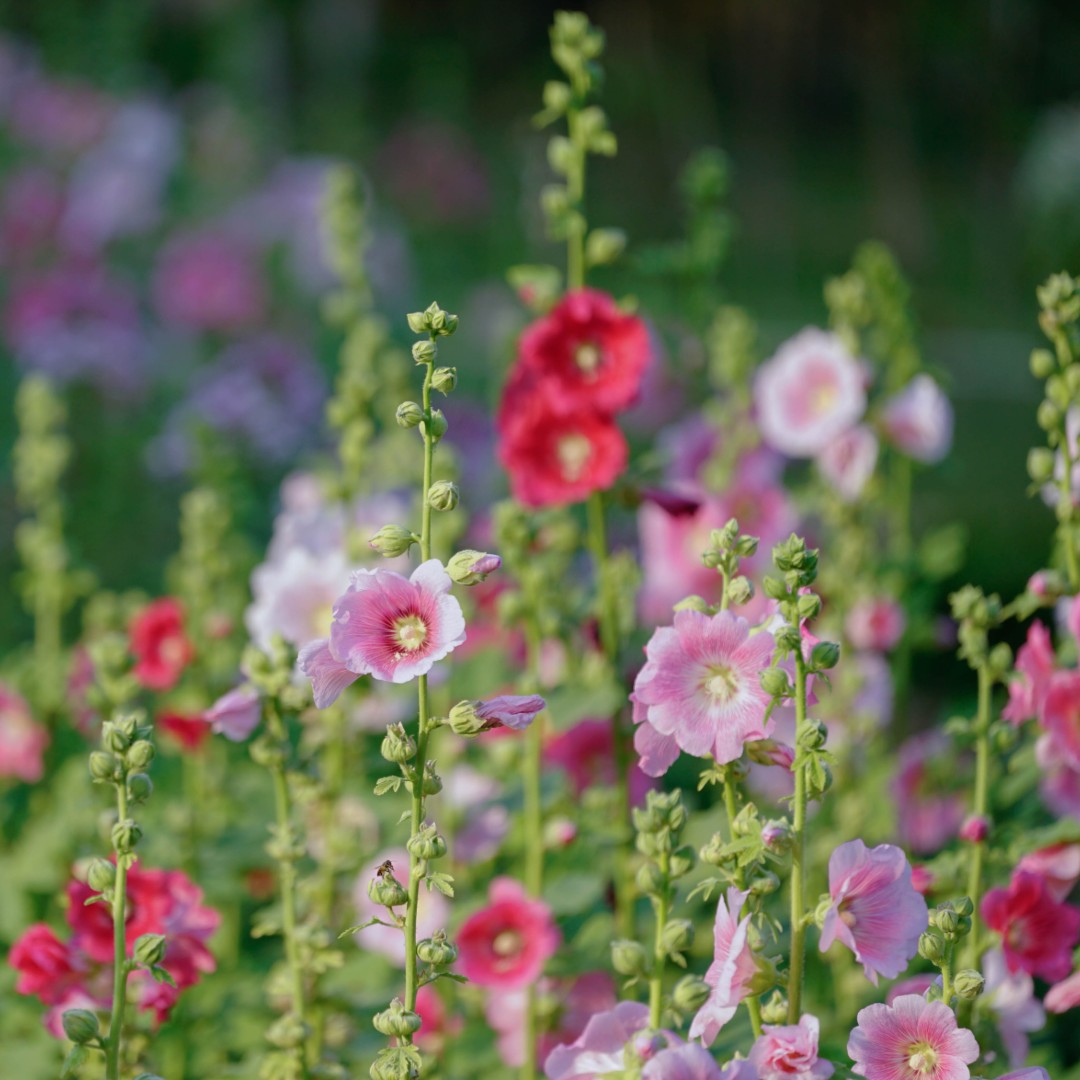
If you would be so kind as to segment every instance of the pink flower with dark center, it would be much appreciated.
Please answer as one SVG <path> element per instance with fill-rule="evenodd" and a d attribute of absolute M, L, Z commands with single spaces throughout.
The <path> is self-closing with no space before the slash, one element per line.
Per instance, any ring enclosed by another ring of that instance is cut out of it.
<path fill-rule="evenodd" d="M 870 849 L 857 838 L 834 849 L 829 862 L 829 889 L 832 902 L 823 921 L 820 948 L 824 952 L 838 939 L 853 952 L 869 979 L 876 985 L 878 974 L 893 979 L 900 974 L 917 951 L 919 937 L 928 925 L 927 903 L 913 886 L 911 868 L 902 850 L 886 843 Z"/>
<path fill-rule="evenodd" d="M 772 635 L 764 631 L 751 635 L 748 621 L 727 611 L 711 616 L 690 609 L 675 613 L 673 626 L 657 629 L 645 648 L 647 661 L 636 679 L 632 700 L 645 706 L 645 720 L 660 735 L 672 736 L 683 751 L 702 758 L 711 754 L 721 764 L 736 760 L 742 753 L 745 742 L 769 737 L 774 724 L 765 717 L 771 699 L 760 686 L 759 674 L 770 665 L 774 647 Z"/>
<path fill-rule="evenodd" d="M 924 372 L 915 376 L 906 387 L 886 403 L 883 412 L 883 428 L 890 441 L 905 454 L 925 463 L 937 463 L 946 456 L 951 446 L 953 429 L 953 412 L 951 404 L 936 382 Z"/>
<path fill-rule="evenodd" d="M 216 701 L 204 714 L 204 720 L 210 723 L 214 732 L 221 734 L 233 742 L 239 742 L 248 738 L 258 725 L 261 719 L 261 709 L 259 693 L 248 684 L 235 688 Z"/>
<path fill-rule="evenodd" d="M 866 408 L 865 376 L 860 366 L 835 335 L 809 327 L 784 344 L 758 370 L 753 393 L 760 431 L 767 445 L 791 457 L 800 458 L 813 457 L 857 423 Z"/>
<path fill-rule="evenodd" d="M 44 771 L 44 753 L 50 742 L 50 736 L 46 727 L 35 720 L 25 699 L 3 683 L 0 683 L 0 777 L 13 777 L 28 783 L 34 783 L 42 778 Z"/>
<path fill-rule="evenodd" d="M 1052 739 L 1056 750 L 1065 764 L 1074 769 L 1080 769 L 1080 671 L 1076 670 L 1058 671 L 1052 676 L 1041 707 L 1041 721 Z"/>
<path fill-rule="evenodd" d="M 705 976 L 705 981 L 711 988 L 710 996 L 694 1017 L 689 1033 L 691 1039 L 701 1038 L 705 1046 L 713 1043 L 720 1031 L 733 1017 L 741 1000 L 748 995 L 748 983 L 756 971 L 754 957 L 748 938 L 750 914 L 740 918 L 742 908 L 748 894 L 733 887 L 719 900 L 714 925 L 714 958 Z"/>
<path fill-rule="evenodd" d="M 1015 669 L 1019 677 L 1009 681 L 1009 701 L 1002 711 L 1003 718 L 1017 725 L 1042 714 L 1042 709 L 1056 669 L 1056 659 L 1049 631 L 1043 622 L 1036 620 L 1029 627 L 1026 643 L 1018 650 Z"/>
<path fill-rule="evenodd" d="M 981 917 L 989 928 L 1000 933 L 1007 967 L 1010 972 L 1024 971 L 1054 983 L 1067 977 L 1072 968 L 1072 950 L 1080 938 L 1080 910 L 1056 900 L 1043 876 L 1023 870 L 1016 870 L 1007 888 L 994 888 L 985 895 L 980 906 Z"/>
<path fill-rule="evenodd" d="M 1057 901 L 1064 901 L 1080 878 L 1080 843 L 1058 843 L 1057 844 L 1031 852 L 1021 858 L 1016 869 L 1037 874 L 1043 877 L 1050 893 Z"/>
<path fill-rule="evenodd" d="M 892 1005 L 874 1004 L 859 1011 L 856 1028 L 850 1035 L 846 1053 L 854 1060 L 852 1072 L 869 1080 L 970 1080 L 969 1066 L 979 1057 L 979 1046 L 970 1030 L 958 1028 L 953 1011 L 942 1002 L 929 1003 L 921 996 L 909 995 L 897 998 Z"/>
<path fill-rule="evenodd" d="M 902 607 L 891 598 L 878 596 L 861 599 L 852 606 L 845 620 L 845 631 L 854 648 L 888 653 L 898 644 L 904 632 L 906 620 Z"/>
<path fill-rule="evenodd" d="M 430 671 L 431 667 L 465 641 L 465 624 L 459 601 L 449 593 L 452 582 L 439 560 L 429 560 L 418 566 L 409 579 L 384 569 L 354 571 L 349 589 L 334 604 L 330 638 L 311 642 L 300 652 L 300 668 L 311 678 L 316 705 L 321 709 L 334 702 L 347 685 L 363 674 L 387 682 L 404 683 Z"/>
<path fill-rule="evenodd" d="M 627 1065 L 625 1049 L 637 1033 L 648 1026 L 649 1020 L 649 1008 L 638 1002 L 622 1001 L 609 1011 L 594 1015 L 588 1022 L 580 1036 L 570 1044 L 557 1046 L 548 1056 L 544 1064 L 546 1080 L 591 1080 L 609 1073 L 622 1073 Z"/>
<path fill-rule="evenodd" d="M 511 989 L 523 986 L 539 978 L 547 961 L 557 950 L 561 937 L 548 905 L 541 900 L 530 898 L 518 882 L 502 876 L 492 882 L 489 892 L 489 905 L 466 919 L 457 936 L 460 971 L 471 982 L 484 987 Z"/>
<path fill-rule="evenodd" d="M 826 1080 L 835 1070 L 831 1063 L 818 1058 L 819 1023 L 816 1017 L 807 1014 L 802 1016 L 796 1025 L 763 1025 L 763 1034 L 753 1044 L 748 1059 L 756 1068 L 759 1080 L 785 1080 L 790 1077 L 800 1077 L 806 1080 Z"/>
<path fill-rule="evenodd" d="M 878 439 L 870 428 L 861 424 L 846 431 L 822 449 L 817 456 L 817 465 L 823 476 L 844 501 L 851 503 L 858 499 L 874 472 L 877 463 L 879 451 Z"/>

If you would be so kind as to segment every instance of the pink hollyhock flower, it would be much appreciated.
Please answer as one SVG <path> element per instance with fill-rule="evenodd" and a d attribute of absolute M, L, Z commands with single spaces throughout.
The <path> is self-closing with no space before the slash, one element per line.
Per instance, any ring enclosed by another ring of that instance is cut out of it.
<path fill-rule="evenodd" d="M 457 936 L 460 971 L 471 982 L 484 987 L 511 989 L 523 986 L 539 978 L 546 962 L 557 950 L 561 936 L 547 904 L 540 900 L 530 898 L 520 884 L 512 879 L 501 877 L 492 882 L 489 892 L 489 905 L 469 917 L 461 927 Z"/>
<path fill-rule="evenodd" d="M 1046 1021 L 1045 1010 L 1035 996 L 1033 978 L 1025 972 L 1009 973 L 1001 949 L 989 949 L 983 954 L 982 967 L 985 982 L 981 1000 L 992 1015 L 1011 1065 L 1015 1066 L 1023 1063 L 1027 1056 L 1029 1048 L 1028 1034 L 1042 1029 Z"/>
<path fill-rule="evenodd" d="M 1050 987 L 1044 999 L 1045 1008 L 1052 1013 L 1059 1014 L 1080 1006 L 1080 971 L 1078 971 Z"/>
<path fill-rule="evenodd" d="M 884 844 L 868 849 L 861 839 L 839 845 L 831 854 L 829 864 L 829 889 L 832 902 L 823 921 L 820 948 L 824 952 L 838 939 L 853 952 L 869 979 L 876 985 L 878 975 L 895 979 L 917 953 L 919 937 L 928 925 L 927 903 L 913 886 L 911 868 L 902 850 L 892 845 Z"/>
<path fill-rule="evenodd" d="M 673 736 L 681 750 L 701 758 L 712 754 L 720 764 L 736 760 L 742 753 L 745 742 L 769 737 L 774 725 L 765 715 L 771 699 L 760 686 L 759 673 L 770 665 L 774 646 L 772 635 L 763 631 L 751 636 L 748 621 L 727 611 L 711 616 L 690 609 L 675 613 L 674 625 L 656 630 L 645 648 L 647 662 L 636 678 L 632 700 L 645 706 L 647 723 L 661 735 Z"/>
<path fill-rule="evenodd" d="M 781 346 L 771 359 L 762 364 L 757 373 L 753 393 L 760 431 L 766 444 L 790 457 L 799 458 L 813 457 L 858 422 L 866 408 L 865 376 L 860 366 L 835 335 L 813 328 L 807 328 Z"/>
<path fill-rule="evenodd" d="M 983 898 L 979 911 L 987 927 L 1001 934 L 1006 966 L 1010 972 L 1024 971 L 1053 983 L 1064 979 L 1072 969 L 1071 954 L 1080 937 L 1080 910 L 1056 900 L 1043 876 L 1018 869 L 1013 875 L 1008 888 L 993 888 Z"/>
<path fill-rule="evenodd" d="M 785 1080 L 789 1077 L 802 1077 L 808 1080 L 826 1080 L 835 1070 L 831 1063 L 818 1058 L 819 1021 L 813 1015 L 803 1015 L 796 1025 L 763 1025 L 763 1033 L 753 1045 L 747 1059 L 756 1067 L 759 1080 Z"/>
<path fill-rule="evenodd" d="M 626 1067 L 625 1048 L 635 1035 L 649 1024 L 649 1008 L 639 1002 L 623 1001 L 610 1010 L 593 1016 L 580 1036 L 570 1044 L 557 1046 L 548 1056 L 544 1064 L 546 1080 L 591 1080 L 609 1073 L 622 1073 Z"/>
<path fill-rule="evenodd" d="M 1080 771 L 1073 767 L 1057 749 L 1056 740 L 1050 734 L 1043 734 L 1037 740 L 1035 746 L 1035 759 L 1042 772 L 1039 793 L 1044 803 L 1051 812 L 1058 816 L 1080 818 Z"/>
<path fill-rule="evenodd" d="M 534 380 L 535 392 L 544 394 L 556 413 L 575 413 L 585 409 L 611 414 L 626 408 L 636 400 L 643 375 L 653 355 L 647 328 L 640 318 L 620 312 L 612 296 L 594 289 L 580 289 L 566 294 L 556 307 L 525 330 L 520 340 L 518 366 Z"/>
<path fill-rule="evenodd" d="M 30 784 L 40 780 L 44 772 L 44 753 L 50 742 L 50 737 L 47 728 L 35 721 L 26 700 L 5 684 L 0 683 L 0 777 L 13 777 Z"/>
<path fill-rule="evenodd" d="M 897 998 L 907 995 L 916 994 L 924 997 L 928 989 L 936 983 L 940 983 L 940 977 L 929 973 L 922 973 L 911 976 L 896 983 L 888 990 L 885 1001 L 886 1005 L 892 1005 Z"/>
<path fill-rule="evenodd" d="M 267 299 L 264 285 L 253 255 L 243 242 L 224 233 L 208 231 L 181 236 L 172 240 L 161 253 L 153 278 L 154 301 L 160 315 L 167 322 L 190 330 L 231 332 L 253 325 L 264 317 Z"/>
<path fill-rule="evenodd" d="M 891 786 L 897 809 L 897 831 L 900 842 L 917 854 L 926 855 L 934 853 L 954 837 L 966 814 L 965 801 L 962 793 L 943 790 L 937 773 L 946 768 L 955 777 L 956 761 L 950 757 L 950 742 L 940 731 L 928 731 L 907 739 L 901 746 L 897 755 L 899 769 Z"/>
<path fill-rule="evenodd" d="M 681 753 L 674 736 L 661 734 L 648 720 L 648 707 L 632 696 L 632 716 L 635 726 L 634 747 L 639 757 L 638 768 L 649 777 L 659 777 L 665 774 Z"/>
<path fill-rule="evenodd" d="M 211 724 L 201 715 L 187 715 L 174 712 L 167 712 L 159 715 L 155 722 L 155 728 L 169 736 L 183 751 L 197 753 L 205 744 L 212 732 Z"/>
<path fill-rule="evenodd" d="M 898 644 L 904 632 L 906 620 L 902 607 L 893 599 L 886 597 L 869 597 L 858 600 L 852 607 L 845 620 L 845 633 L 855 649 L 889 652 Z"/>
<path fill-rule="evenodd" d="M 299 663 L 302 671 L 311 678 L 316 705 L 321 709 L 331 705 L 345 688 L 359 676 L 368 674 L 379 680 L 402 684 L 425 673 L 465 640 L 465 624 L 459 601 L 448 593 L 453 583 L 439 560 L 429 560 L 418 566 L 409 579 L 384 569 L 354 571 L 349 589 L 334 604 L 330 638 L 311 642 L 300 651 Z"/>
<path fill-rule="evenodd" d="M 1026 642 L 1018 651 L 1015 667 L 1018 677 L 1008 682 L 1009 701 L 1002 711 L 1003 718 L 1016 725 L 1042 714 L 1043 706 L 1056 669 L 1056 659 L 1049 631 L 1043 622 L 1036 620 L 1029 625 Z"/>
<path fill-rule="evenodd" d="M 952 443 L 953 411 L 949 400 L 935 381 L 924 373 L 915 376 L 907 386 L 885 404 L 882 419 L 885 434 L 896 447 L 909 456 L 926 463 L 938 463 L 947 455 Z"/>
<path fill-rule="evenodd" d="M 231 690 L 215 702 L 204 714 L 204 719 L 209 722 L 214 732 L 223 735 L 232 742 L 239 742 L 248 738 L 259 724 L 261 719 L 261 708 L 259 694 L 254 688 L 248 685 L 242 685 Z"/>
<path fill-rule="evenodd" d="M 60 940 L 49 926 L 42 922 L 29 927 L 13 945 L 9 954 L 9 962 L 18 974 L 14 989 L 20 994 L 37 996 L 45 1005 L 53 1005 L 61 1001 L 80 980 L 81 976 L 68 946 Z"/>
<path fill-rule="evenodd" d="M 463 1022 L 461 1017 L 449 1015 L 443 1000 L 435 986 L 428 984 L 418 988 L 415 1010 L 421 1019 L 421 1028 L 415 1033 L 413 1041 L 424 1054 L 438 1056 L 443 1052 L 448 1042 L 460 1032 Z"/>
<path fill-rule="evenodd" d="M 519 731 L 527 729 L 538 714 L 546 708 L 545 699 L 538 695 L 502 695 L 473 703 L 477 716 L 489 723 L 491 727 L 499 726 Z"/>
<path fill-rule="evenodd" d="M 714 925 L 714 958 L 705 976 L 705 981 L 711 988 L 710 996 L 694 1017 L 689 1033 L 691 1039 L 700 1038 L 705 1045 L 713 1043 L 720 1031 L 733 1017 L 741 1000 L 749 994 L 748 983 L 756 971 L 754 957 L 748 938 L 750 915 L 740 918 L 742 908 L 748 894 L 733 887 L 719 900 Z"/>
<path fill-rule="evenodd" d="M 133 673 L 140 683 L 149 689 L 160 691 L 171 689 L 178 681 L 183 671 L 195 656 L 194 649 L 185 633 L 183 608 L 179 601 L 169 596 L 152 602 L 134 617 L 129 628 L 129 648 L 136 660 Z"/>
<path fill-rule="evenodd" d="M 912 866 L 912 884 L 916 891 L 925 896 L 932 891 L 935 881 L 933 873 L 923 864 L 917 864 Z"/>
<path fill-rule="evenodd" d="M 850 503 L 857 500 L 873 475 L 878 460 L 879 448 L 877 437 L 869 427 L 861 424 L 851 428 L 826 445 L 817 455 L 817 465 L 825 479 L 843 500 Z"/>
<path fill-rule="evenodd" d="M 968 843 L 981 843 L 986 840 L 989 833 L 989 821 L 984 815 L 969 815 L 962 823 L 958 833 L 958 837 Z"/>
<path fill-rule="evenodd" d="M 1060 843 L 1023 855 L 1016 869 L 1037 874 L 1043 877 L 1051 894 L 1055 900 L 1064 901 L 1080 878 L 1080 843 Z"/>
<path fill-rule="evenodd" d="M 849 1038 L 847 1053 L 854 1060 L 853 1073 L 871 1080 L 968 1080 L 970 1073 L 968 1066 L 979 1057 L 979 1046 L 970 1030 L 958 1028 L 953 1011 L 942 1002 L 929 1003 L 920 996 L 910 995 L 898 998 L 892 1005 L 874 1004 L 860 1010 L 857 1019 L 858 1025 Z"/>
<path fill-rule="evenodd" d="M 1080 769 L 1080 670 L 1069 670 L 1055 673 L 1051 679 L 1043 701 L 1040 719 L 1053 741 L 1055 749 L 1064 763 L 1073 769 Z"/>
<path fill-rule="evenodd" d="M 680 1045 L 669 1045 L 645 1063 L 641 1073 L 642 1080 L 728 1080 L 729 1074 L 721 1069 L 712 1056 L 700 1045 L 691 1043 Z"/>
<path fill-rule="evenodd" d="M 547 741 L 543 751 L 544 762 L 562 770 L 569 778 L 575 794 L 579 796 L 594 786 L 613 785 L 616 780 L 614 733 L 609 719 L 587 719 L 579 722 L 569 729 L 556 734 Z M 631 764 L 629 776 L 630 797 L 634 804 L 640 804 L 651 785 L 649 780 L 639 767 Z"/>

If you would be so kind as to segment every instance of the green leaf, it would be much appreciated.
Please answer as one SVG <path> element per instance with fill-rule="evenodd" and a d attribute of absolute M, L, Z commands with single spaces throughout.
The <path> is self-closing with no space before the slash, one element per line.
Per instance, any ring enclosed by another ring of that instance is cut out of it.
<path fill-rule="evenodd" d="M 392 791 L 396 792 L 400 789 L 403 779 L 399 776 L 386 776 L 379 779 L 376 783 L 374 789 L 374 795 L 380 796 Z"/>

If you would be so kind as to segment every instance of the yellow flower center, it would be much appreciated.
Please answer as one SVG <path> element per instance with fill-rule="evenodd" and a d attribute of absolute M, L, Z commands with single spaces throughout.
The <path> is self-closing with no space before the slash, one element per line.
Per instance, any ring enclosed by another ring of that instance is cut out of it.
<path fill-rule="evenodd" d="M 575 363 L 585 376 L 595 378 L 602 361 L 602 354 L 595 344 L 586 343 L 579 346 L 575 353 Z"/>
<path fill-rule="evenodd" d="M 722 703 L 728 702 L 736 695 L 739 683 L 736 672 L 730 667 L 723 665 L 713 665 L 708 668 L 704 684 L 704 690 L 716 700 Z"/>
<path fill-rule="evenodd" d="M 591 455 L 591 445 L 588 439 L 583 435 L 574 433 L 564 436 L 557 441 L 556 452 L 559 462 L 561 474 L 564 480 L 571 482 L 580 478 Z"/>
<path fill-rule="evenodd" d="M 417 615 L 410 615 L 399 618 L 394 622 L 393 635 L 402 652 L 415 652 L 423 646 L 429 633 L 427 627 L 423 620 Z"/>
<path fill-rule="evenodd" d="M 908 1066 L 914 1073 L 925 1075 L 933 1073 L 936 1068 L 939 1056 L 937 1051 L 929 1042 L 921 1041 L 911 1044 L 908 1048 L 909 1055 Z"/>
<path fill-rule="evenodd" d="M 818 414 L 828 413 L 834 405 L 838 396 L 836 385 L 829 383 L 815 389 L 811 398 L 811 403 L 813 411 Z"/>
<path fill-rule="evenodd" d="M 522 943 L 521 935 L 517 932 L 512 930 L 504 930 L 495 937 L 492 943 L 492 949 L 495 954 L 501 957 L 507 957 L 515 955 L 520 951 Z"/>

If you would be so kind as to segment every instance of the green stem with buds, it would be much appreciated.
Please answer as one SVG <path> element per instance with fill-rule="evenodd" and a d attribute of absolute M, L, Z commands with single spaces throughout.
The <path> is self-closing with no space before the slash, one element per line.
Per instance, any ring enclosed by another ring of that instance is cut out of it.
<path fill-rule="evenodd" d="M 126 942 L 126 896 L 127 864 L 124 853 L 117 851 L 117 866 L 112 895 L 111 910 L 113 922 L 114 968 L 112 1006 L 108 1036 L 106 1042 L 106 1080 L 120 1080 L 120 1056 L 124 1018 L 126 1007 L 126 994 L 129 971 Z M 126 821 L 128 816 L 127 792 L 124 780 L 116 784 L 118 822 Z"/>
<path fill-rule="evenodd" d="M 666 953 L 663 943 L 663 936 L 669 914 L 671 888 L 670 877 L 670 854 L 666 851 L 661 851 L 658 857 L 658 864 L 662 879 L 661 887 L 655 903 L 656 920 L 655 925 L 654 958 L 649 980 L 650 1029 L 657 1030 L 661 1029 L 662 1017 L 662 995 Z"/>
<path fill-rule="evenodd" d="M 793 804 L 793 833 L 790 917 L 791 931 L 791 949 L 788 986 L 788 1024 L 798 1024 L 801 1014 L 801 999 L 804 971 L 806 927 L 805 923 L 806 907 L 806 827 L 808 796 L 805 753 L 800 744 L 800 736 L 807 725 L 807 668 L 800 648 L 795 653 L 796 682 L 795 686 L 796 730 L 795 790 Z"/>

